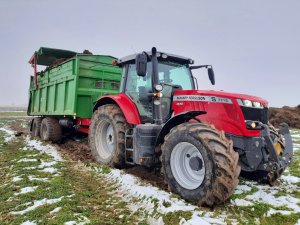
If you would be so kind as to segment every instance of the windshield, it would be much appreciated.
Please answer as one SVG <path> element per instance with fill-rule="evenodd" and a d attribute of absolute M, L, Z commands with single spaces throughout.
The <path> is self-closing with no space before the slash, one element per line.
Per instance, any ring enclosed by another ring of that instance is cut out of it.
<path fill-rule="evenodd" d="M 129 64 L 127 70 L 127 76 L 125 88 L 125 93 L 130 97 L 137 107 L 143 122 L 151 122 L 152 120 L 153 109 L 152 108 L 152 98 L 149 94 L 153 92 L 152 75 L 152 63 L 148 61 L 147 66 L 147 72 L 144 77 L 138 76 L 136 72 L 136 68 L 135 64 Z M 163 102 L 162 107 L 164 121 L 168 119 L 170 115 L 171 107 L 171 102 L 173 90 L 173 85 L 179 86 L 176 89 L 189 90 L 193 90 L 193 82 L 191 74 L 189 68 L 185 65 L 169 62 L 159 62 L 158 66 L 159 82 L 163 84 L 163 88 L 162 95 L 163 93 L 162 102 Z"/>
<path fill-rule="evenodd" d="M 159 62 L 158 66 L 159 80 L 162 83 L 172 85 L 176 85 L 180 86 L 184 90 L 189 90 L 193 89 L 193 84 L 191 74 L 189 68 L 185 65 L 169 62 Z"/>

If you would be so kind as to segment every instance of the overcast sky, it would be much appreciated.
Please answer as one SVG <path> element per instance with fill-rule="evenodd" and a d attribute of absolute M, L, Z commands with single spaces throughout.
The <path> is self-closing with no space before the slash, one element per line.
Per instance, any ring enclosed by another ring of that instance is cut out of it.
<path fill-rule="evenodd" d="M 153 45 L 159 50 L 193 58 L 196 64 L 213 64 L 216 77 L 216 86 L 211 86 L 205 71 L 198 70 L 194 72 L 198 79 L 200 89 L 209 89 L 243 93 L 257 96 L 267 99 L 271 106 L 281 106 L 285 105 L 294 106 L 300 104 L 300 0 L 253 0 L 249 1 L 239 0 L 229 1 L 175 0 L 153 0 L 149 1 L 133 0 L 123 0 L 105 1 L 95 0 L 75 1 L 9 0 L 0 0 L 0 47 L 1 51 L 0 60 L 0 105 L 27 105 L 29 79 L 33 68 L 27 63 L 33 52 L 41 46 L 71 50 L 81 52 L 86 48 L 96 54 L 107 54 L 120 57 L 145 50 L 149 51 Z"/>

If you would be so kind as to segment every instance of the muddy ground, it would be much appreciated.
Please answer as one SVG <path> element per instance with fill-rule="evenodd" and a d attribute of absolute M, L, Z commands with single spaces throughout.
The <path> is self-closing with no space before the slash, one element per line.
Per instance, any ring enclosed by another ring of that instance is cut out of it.
<path fill-rule="evenodd" d="M 80 161 L 86 163 L 96 162 L 95 161 L 92 156 L 90 149 L 89 149 L 87 137 L 82 136 L 80 137 L 73 137 L 69 136 L 64 138 L 63 142 L 59 144 L 54 144 L 55 147 L 60 151 L 67 154 L 74 161 Z M 154 186 L 158 187 L 164 190 L 168 190 L 168 188 L 164 181 L 163 177 L 160 174 L 160 172 L 154 169 L 150 169 L 143 167 L 136 166 L 134 167 L 129 166 L 123 170 L 127 171 L 126 172 L 147 181 Z M 12 130 L 17 131 L 18 134 L 26 136 L 29 133 L 29 129 L 26 127 L 20 125 L 22 124 L 16 121 L 11 124 L 10 127 Z M 29 118 L 28 123 L 29 125 Z"/>

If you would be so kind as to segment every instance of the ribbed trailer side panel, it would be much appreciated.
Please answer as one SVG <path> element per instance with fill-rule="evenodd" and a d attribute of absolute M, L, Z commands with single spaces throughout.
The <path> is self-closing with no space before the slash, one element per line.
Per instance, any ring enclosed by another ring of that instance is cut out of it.
<path fill-rule="evenodd" d="M 76 111 L 78 115 L 82 118 L 90 118 L 92 115 L 92 109 L 98 98 L 106 94 L 117 94 L 119 91 L 119 85 L 121 77 L 121 70 L 117 67 L 112 65 L 113 58 L 108 56 L 98 56 L 94 57 L 90 56 L 84 56 L 86 57 L 79 56 L 78 59 L 80 61 L 78 69 L 78 75 L 77 102 Z"/>
<path fill-rule="evenodd" d="M 121 70 L 117 67 L 113 66 L 111 63 L 114 58 L 109 56 L 87 55 L 78 55 L 73 58 L 61 64 L 54 68 L 47 69 L 38 76 L 38 89 L 35 88 L 33 79 L 31 76 L 30 91 L 30 97 L 28 111 L 28 115 L 44 116 L 42 115 L 57 116 L 68 116 L 84 118 L 91 118 L 93 106 L 98 98 L 105 94 L 114 94 L 118 93 L 121 76 Z"/>

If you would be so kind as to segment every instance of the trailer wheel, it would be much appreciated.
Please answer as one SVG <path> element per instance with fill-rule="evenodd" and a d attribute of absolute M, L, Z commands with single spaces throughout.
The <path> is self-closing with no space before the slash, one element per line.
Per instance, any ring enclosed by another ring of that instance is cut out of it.
<path fill-rule="evenodd" d="M 117 105 L 111 104 L 101 106 L 95 111 L 91 120 L 91 123 L 89 131 L 89 143 L 93 157 L 98 163 L 115 167 L 120 168 L 124 167 L 125 161 L 124 159 L 125 155 L 125 131 L 129 128 L 129 124 L 127 123 L 122 111 Z"/>
<path fill-rule="evenodd" d="M 47 141 L 60 142 L 62 138 L 62 130 L 60 124 L 59 126 L 59 121 L 55 118 L 49 117 L 45 117 L 42 121 L 40 131 L 40 135 L 42 140 Z"/>
<path fill-rule="evenodd" d="M 238 178 L 241 169 L 238 164 L 239 154 L 233 150 L 232 142 L 225 138 L 224 132 L 219 132 L 213 127 L 198 123 L 184 123 L 173 128 L 165 138 L 162 148 L 162 170 L 164 174 L 165 182 L 169 185 L 169 190 L 178 194 L 188 201 L 202 205 L 211 206 L 222 203 L 230 197 L 238 183 Z"/>
<path fill-rule="evenodd" d="M 35 117 L 32 122 L 31 132 L 32 136 L 37 137 L 41 136 L 40 135 L 40 131 L 42 119 L 41 117 Z"/>

